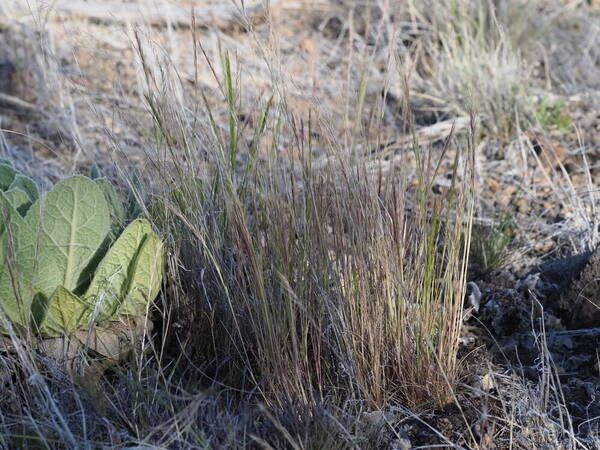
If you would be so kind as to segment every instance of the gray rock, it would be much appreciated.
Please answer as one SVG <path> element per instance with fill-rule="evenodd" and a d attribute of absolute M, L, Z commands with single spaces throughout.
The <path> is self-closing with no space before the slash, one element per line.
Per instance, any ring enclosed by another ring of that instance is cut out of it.
<path fill-rule="evenodd" d="M 564 295 L 564 303 L 571 304 L 573 313 L 570 325 L 571 328 L 584 328 L 600 326 L 600 248 L 596 248 L 580 275 L 571 285 Z"/>

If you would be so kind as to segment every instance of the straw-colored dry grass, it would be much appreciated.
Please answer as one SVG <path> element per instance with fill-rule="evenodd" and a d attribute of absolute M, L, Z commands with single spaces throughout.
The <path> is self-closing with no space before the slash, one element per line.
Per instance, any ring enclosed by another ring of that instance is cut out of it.
<path fill-rule="evenodd" d="M 596 431 L 582 432 L 573 424 L 550 349 L 542 339 L 538 344 L 540 377 L 535 383 L 492 355 L 493 337 L 463 345 L 474 320 L 466 282 L 536 252 L 538 244 L 553 239 L 553 248 L 578 250 L 596 245 L 595 183 L 589 161 L 594 149 L 581 144 L 582 170 L 569 172 L 531 141 L 532 132 L 552 138 L 552 123 L 539 124 L 540 99 L 583 93 L 592 95 L 599 70 L 598 10 L 582 2 L 459 0 L 446 2 L 381 0 L 369 2 L 304 1 L 276 5 L 263 21 L 247 22 L 230 29 L 202 27 L 188 29 L 60 20 L 41 8 L 19 15 L 19 0 L 1 5 L 0 56 L 18 68 L 11 72 L 10 98 L 0 101 L 0 151 L 45 186 L 68 173 L 87 171 L 93 161 L 120 187 L 123 196 L 135 197 L 168 246 L 166 282 L 151 314 L 155 331 L 129 361 L 102 373 L 72 376 L 21 340 L 18 352 L 0 352 L 0 448 L 291 448 L 295 449 L 400 448 L 410 439 L 417 446 L 444 445 L 457 448 L 594 448 Z M 486 218 L 500 216 L 510 210 L 511 234 Z M 451 133 L 426 128 L 445 119 L 454 123 Z M 203 25 L 202 4 L 197 4 L 190 21 Z M 561 208 L 562 223 L 547 218 L 554 204 Z M 17 97 L 29 102 L 25 113 L 7 100 Z"/>

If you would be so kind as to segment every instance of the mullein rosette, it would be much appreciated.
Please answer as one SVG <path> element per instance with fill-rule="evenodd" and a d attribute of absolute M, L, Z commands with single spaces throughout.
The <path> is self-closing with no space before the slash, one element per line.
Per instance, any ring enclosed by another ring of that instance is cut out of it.
<path fill-rule="evenodd" d="M 144 316 L 160 289 L 164 266 L 164 246 L 146 219 L 135 219 L 122 230 L 125 219 L 125 211 L 112 186 L 105 178 L 92 179 L 82 176 L 73 176 L 58 183 L 44 196 L 40 196 L 36 184 L 5 161 L 0 159 L 0 287 L 0 334 L 9 334 L 9 327 L 17 336 L 33 335 L 41 339 L 64 339 L 72 335 L 80 335 L 87 330 L 110 329 L 112 325 Z"/>

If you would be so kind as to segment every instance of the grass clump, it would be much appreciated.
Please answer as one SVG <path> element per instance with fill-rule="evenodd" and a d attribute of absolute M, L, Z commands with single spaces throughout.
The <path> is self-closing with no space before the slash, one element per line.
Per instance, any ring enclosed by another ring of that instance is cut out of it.
<path fill-rule="evenodd" d="M 307 405 L 329 401 L 338 404 L 357 399 L 373 408 L 384 408 L 397 401 L 418 408 L 442 406 L 453 398 L 453 390 L 460 376 L 457 354 L 461 325 L 471 218 L 472 161 L 470 152 L 454 157 L 452 187 L 439 199 L 430 188 L 440 163 L 431 152 L 415 146 L 418 187 L 412 190 L 402 176 L 379 178 L 369 173 L 361 162 L 335 160 L 318 169 L 312 167 L 310 131 L 297 128 L 283 102 L 274 111 L 258 110 L 255 130 L 246 131 L 235 118 L 241 115 L 231 79 L 224 80 L 224 97 L 230 119 L 228 128 L 196 129 L 182 141 L 193 142 L 194 136 L 212 136 L 214 148 L 207 179 L 188 178 L 194 171 L 195 149 L 188 147 L 175 162 L 175 171 L 184 177 L 167 182 L 177 190 L 165 198 L 154 221 L 172 241 L 172 303 L 185 312 L 182 329 L 194 329 L 184 350 L 194 359 L 212 360 L 223 384 L 256 391 L 267 404 L 280 406 L 292 402 Z M 268 142 L 267 159 L 252 157 L 240 166 L 237 162 L 245 132 L 252 136 L 252 142 Z M 287 166 L 277 155 L 276 146 L 282 127 L 291 127 L 296 139 L 289 151 L 299 163 Z M 174 133 L 190 133 L 187 123 L 181 123 Z M 152 108 L 156 123 L 163 123 L 159 108 Z M 160 142 L 170 143 L 174 139 L 167 134 Z M 158 165 L 159 173 L 165 174 L 168 168 Z M 228 62 L 223 73 L 229 78 Z"/>
<path fill-rule="evenodd" d="M 565 102 L 562 100 L 550 103 L 547 98 L 543 98 L 536 110 L 536 116 L 537 120 L 544 129 L 552 128 L 556 128 L 561 131 L 566 131 L 571 125 L 572 121 L 570 117 L 561 113 Z"/>
<path fill-rule="evenodd" d="M 472 256 L 479 270 L 485 273 L 492 271 L 501 267 L 506 263 L 508 255 L 507 248 L 515 235 L 514 210 L 510 209 L 489 227 L 481 226 L 476 226 L 473 228 L 472 247 Z"/>
<path fill-rule="evenodd" d="M 441 4 L 437 2 L 410 2 L 410 10 L 416 21 L 423 23 L 429 32 L 427 51 L 427 56 L 423 63 L 428 87 L 427 96 L 434 96 L 440 105 L 455 114 L 468 116 L 473 111 L 477 113 L 487 134 L 496 137 L 502 141 L 509 142 L 515 137 L 518 122 L 522 126 L 533 119 L 532 107 L 527 99 L 526 82 L 528 75 L 521 58 L 520 49 L 528 39 L 527 24 L 522 22 L 528 15 L 515 15 L 518 9 L 517 2 L 511 1 L 501 3 L 489 1 L 474 2 L 463 0 L 456 0 Z"/>

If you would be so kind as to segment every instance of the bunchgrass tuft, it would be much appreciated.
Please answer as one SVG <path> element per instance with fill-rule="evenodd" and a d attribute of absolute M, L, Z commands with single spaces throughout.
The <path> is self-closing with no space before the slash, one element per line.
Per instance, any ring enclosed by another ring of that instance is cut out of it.
<path fill-rule="evenodd" d="M 241 116 L 228 56 L 221 61 L 225 78 L 221 83 L 229 117 L 229 127 L 190 130 L 182 123 L 177 133 L 213 136 L 215 147 L 205 179 L 186 175 L 164 187 L 171 192 L 158 201 L 156 225 L 175 244 L 172 279 L 178 280 L 175 304 L 190 312 L 181 327 L 195 331 L 186 350 L 214 361 L 226 384 L 257 391 L 267 404 L 282 405 L 292 401 L 307 405 L 333 397 L 341 402 L 358 398 L 379 409 L 399 400 L 415 408 L 429 408 L 449 403 L 460 371 L 457 353 L 460 334 L 471 219 L 472 153 L 469 147 L 454 157 L 452 187 L 441 197 L 434 196 L 431 186 L 445 152 L 436 160 L 432 151 L 415 145 L 412 151 L 418 163 L 416 189 L 410 189 L 406 179 L 397 175 L 382 180 L 369 174 L 363 166 L 335 160 L 317 170 L 311 166 L 311 143 L 302 129 L 293 131 L 297 138 L 288 151 L 299 161 L 295 167 L 278 162 L 275 149 L 263 151 L 274 159 L 257 161 L 254 151 L 240 164 L 240 144 L 250 135 L 253 142 L 277 142 L 281 126 L 295 126 L 282 103 L 276 112 L 270 112 L 271 99 L 257 113 L 256 129 L 244 129 L 237 119 Z M 176 171 L 157 163 L 158 172 L 192 174 L 194 160 L 184 156 L 173 161 Z M 151 108 L 157 124 L 165 122 L 158 108 Z M 181 155 L 194 155 L 190 147 Z M 160 142 L 173 141 L 168 134 Z M 193 135 L 183 141 L 192 142 Z"/>
<path fill-rule="evenodd" d="M 490 226 L 479 225 L 473 227 L 472 246 L 472 255 L 478 269 L 485 273 L 500 268 L 507 262 L 508 254 L 508 246 L 515 236 L 514 208 L 509 208 L 497 221 Z"/>

